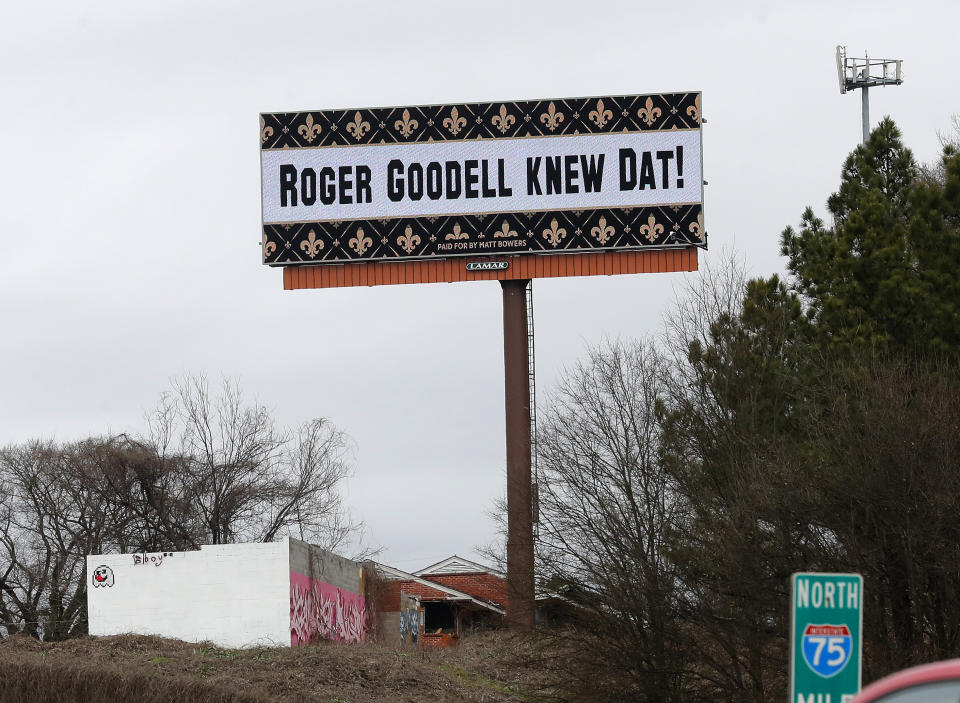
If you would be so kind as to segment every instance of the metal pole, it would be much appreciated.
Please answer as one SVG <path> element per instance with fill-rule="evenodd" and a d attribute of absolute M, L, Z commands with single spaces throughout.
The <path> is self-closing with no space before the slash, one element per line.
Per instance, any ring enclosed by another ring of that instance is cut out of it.
<path fill-rule="evenodd" d="M 865 64 L 861 76 L 863 84 L 862 87 L 862 122 L 863 138 L 862 143 L 865 145 L 869 139 L 870 130 L 869 107 L 868 86 L 870 78 L 870 66 L 869 55 L 865 53 Z"/>
<path fill-rule="evenodd" d="M 863 140 L 863 144 L 866 144 L 869 139 L 870 129 L 869 109 L 868 88 L 866 84 L 862 88 L 862 120 Z"/>
<path fill-rule="evenodd" d="M 529 359 L 526 293 L 527 280 L 501 281 L 503 300 L 505 387 L 508 530 L 507 545 L 507 590 L 508 600 L 506 615 L 507 624 L 517 629 L 533 629 L 535 625 L 533 535 L 531 495 L 531 467 L 530 402 L 528 366 Z"/>

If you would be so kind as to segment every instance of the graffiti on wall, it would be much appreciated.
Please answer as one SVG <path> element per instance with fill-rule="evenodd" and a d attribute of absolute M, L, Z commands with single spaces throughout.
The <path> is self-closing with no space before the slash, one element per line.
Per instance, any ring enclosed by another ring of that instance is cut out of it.
<path fill-rule="evenodd" d="M 172 556 L 172 553 L 165 552 L 156 554 L 138 553 L 132 555 L 134 565 L 145 565 L 152 564 L 158 567 L 163 563 L 164 557 Z"/>
<path fill-rule="evenodd" d="M 105 588 L 114 586 L 114 575 L 111 568 L 105 565 L 101 565 L 94 569 L 92 576 L 92 585 L 94 588 L 103 587 Z"/>
<path fill-rule="evenodd" d="M 410 643 L 416 645 L 418 642 L 419 629 L 418 622 L 418 611 L 415 605 L 404 610 L 400 611 L 400 636 L 402 644 L 406 644 L 409 636 Z"/>
<path fill-rule="evenodd" d="M 290 619 L 291 645 L 296 646 L 320 639 L 326 639 L 354 643 L 364 641 L 367 625 L 367 610 L 365 600 L 362 596 L 313 579 L 291 571 Z"/>

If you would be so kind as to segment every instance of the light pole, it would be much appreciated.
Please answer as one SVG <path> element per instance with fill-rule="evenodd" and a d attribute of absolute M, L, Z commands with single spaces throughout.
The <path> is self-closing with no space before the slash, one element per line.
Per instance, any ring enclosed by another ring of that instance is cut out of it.
<path fill-rule="evenodd" d="M 865 51 L 864 59 L 846 57 L 846 48 L 838 45 L 836 49 L 836 61 L 841 95 L 856 89 L 862 90 L 862 116 L 863 144 L 868 140 L 870 130 L 868 90 L 870 86 L 902 85 L 902 59 L 870 59 Z"/>

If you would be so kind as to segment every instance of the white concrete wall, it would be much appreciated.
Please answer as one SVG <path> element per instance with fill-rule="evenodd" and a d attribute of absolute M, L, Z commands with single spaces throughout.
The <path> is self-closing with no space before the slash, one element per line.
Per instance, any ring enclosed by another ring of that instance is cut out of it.
<path fill-rule="evenodd" d="M 146 555 L 146 563 L 135 563 L 137 554 L 87 556 L 89 631 L 93 636 L 128 633 L 152 634 L 194 642 L 211 641 L 222 647 L 290 646 L 290 620 L 289 539 L 282 542 L 205 546 L 198 551 Z M 102 565 L 112 570 L 113 585 L 107 585 L 111 575 L 102 571 L 98 580 L 95 571 Z"/>

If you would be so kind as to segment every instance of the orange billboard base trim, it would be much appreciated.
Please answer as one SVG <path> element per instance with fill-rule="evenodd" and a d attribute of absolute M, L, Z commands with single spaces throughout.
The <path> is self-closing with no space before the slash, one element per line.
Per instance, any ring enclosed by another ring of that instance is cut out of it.
<path fill-rule="evenodd" d="M 425 283 L 530 279 L 540 278 L 694 271 L 698 269 L 698 250 L 694 247 L 673 249 L 616 251 L 597 253 L 555 254 L 550 255 L 532 254 L 503 257 L 473 257 L 419 260 L 396 262 L 372 262 L 320 265 L 286 265 L 283 270 L 284 290 Z M 477 262 L 508 262 L 509 266 L 504 270 L 467 270 L 467 264 Z"/>

